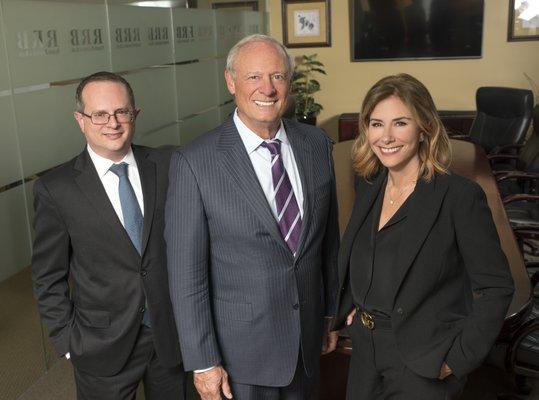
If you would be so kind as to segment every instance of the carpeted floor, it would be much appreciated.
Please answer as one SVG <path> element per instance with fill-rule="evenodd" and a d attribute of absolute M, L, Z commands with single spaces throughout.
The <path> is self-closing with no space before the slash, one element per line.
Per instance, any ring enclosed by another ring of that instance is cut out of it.
<path fill-rule="evenodd" d="M 76 391 L 74 382 L 72 366 L 68 360 L 63 359 L 58 362 L 40 379 L 21 396 L 16 400 L 74 400 Z M 188 400 L 194 400 L 199 398 L 195 396 L 194 388 L 191 384 L 188 388 Z M 139 400 L 144 400 L 143 388 L 142 385 L 138 389 L 136 398 Z M 188 382 L 192 382 L 190 376 Z"/>
<path fill-rule="evenodd" d="M 15 399 L 40 378 L 45 372 L 46 360 L 40 321 L 32 294 L 29 268 L 25 270 L 0 284 L 0 388 L 0 399 Z"/>
<path fill-rule="evenodd" d="M 75 389 L 72 377 L 72 367 L 66 359 L 54 364 L 53 368 L 17 400 L 70 400 L 75 399 Z M 482 367 L 471 375 L 465 392 L 460 400 L 496 400 L 497 393 L 509 392 L 512 388 L 508 377 L 504 375 L 502 371 L 493 367 Z M 539 382 L 535 382 L 534 391 L 527 400 L 539 400 Z M 199 398 L 194 394 L 194 389 L 191 385 L 188 392 L 188 400 L 194 400 Z M 142 400 L 145 398 L 140 387 L 137 396 L 137 400 Z"/>
<path fill-rule="evenodd" d="M 53 354 L 48 340 L 42 338 L 41 326 L 32 294 L 29 268 L 0 284 L 0 355 L 0 400 L 75 400 L 75 390 L 71 365 L 67 360 L 58 358 Z M 511 391 L 511 384 L 509 379 L 499 368 L 483 366 L 471 375 L 465 392 L 461 400 L 495 400 L 497 393 Z M 533 381 L 534 391 L 528 400 L 539 400 L 539 381 Z M 198 398 L 194 393 L 194 389 L 190 385 L 187 399 L 194 400 Z M 145 399 L 140 389 L 137 396 L 138 400 Z"/>

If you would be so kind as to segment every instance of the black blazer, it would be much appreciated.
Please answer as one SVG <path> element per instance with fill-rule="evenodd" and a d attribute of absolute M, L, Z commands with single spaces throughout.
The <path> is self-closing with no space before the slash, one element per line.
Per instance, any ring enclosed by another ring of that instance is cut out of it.
<path fill-rule="evenodd" d="M 476 183 L 454 174 L 436 174 L 430 182 L 419 181 L 405 223 L 402 242 L 397 250 L 399 263 L 395 266 L 397 287 L 391 317 L 392 327 L 400 354 L 407 367 L 423 377 L 438 378 L 442 362 L 446 361 L 456 377 L 461 377 L 480 365 L 492 346 L 500 330 L 514 290 L 512 279 L 506 258 L 500 246 L 498 235 L 483 191 Z M 341 328 L 353 306 L 349 278 L 350 256 L 354 239 L 383 184 L 387 172 L 383 171 L 371 184 L 360 178 L 356 178 L 356 199 L 349 223 L 342 240 L 338 263 L 340 289 L 335 326 Z"/>
<path fill-rule="evenodd" d="M 169 155 L 159 151 L 133 145 L 142 185 L 144 204 L 143 253 L 139 255 L 117 216 L 86 150 L 78 156 L 42 177 L 34 184 L 35 232 L 32 265 L 33 287 L 42 319 L 48 329 L 53 345 L 60 356 L 70 351 L 71 360 L 76 367 L 94 375 L 105 376 L 116 374 L 124 365 L 133 347 L 140 328 L 146 293 L 152 324 L 155 348 L 160 361 L 166 366 L 175 366 L 181 362 L 178 340 L 169 296 L 165 245 L 163 236 L 164 222 L 164 206 L 168 181 Z"/>

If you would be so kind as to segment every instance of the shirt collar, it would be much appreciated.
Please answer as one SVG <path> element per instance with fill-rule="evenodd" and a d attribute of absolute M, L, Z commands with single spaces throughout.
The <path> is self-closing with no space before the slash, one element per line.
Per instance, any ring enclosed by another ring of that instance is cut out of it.
<path fill-rule="evenodd" d="M 90 145 L 87 145 L 87 150 L 93 163 L 95 167 L 99 177 L 103 177 L 109 170 L 109 169 L 115 162 L 99 155 L 92 149 Z M 136 162 L 131 146 L 126 155 L 119 163 L 124 162 L 132 166 L 136 166 Z"/>
<path fill-rule="evenodd" d="M 233 120 L 248 154 L 250 154 L 254 151 L 256 151 L 264 140 L 244 124 L 239 117 L 237 107 L 234 113 Z M 288 145 L 289 143 L 284 126 L 282 120 L 281 120 L 279 128 L 274 138 L 280 140 L 282 144 Z"/>

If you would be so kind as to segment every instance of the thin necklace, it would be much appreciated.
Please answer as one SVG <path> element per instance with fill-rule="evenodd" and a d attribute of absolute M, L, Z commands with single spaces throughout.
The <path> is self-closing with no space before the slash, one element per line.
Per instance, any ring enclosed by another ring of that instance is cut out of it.
<path fill-rule="evenodd" d="M 393 206 L 396 202 L 397 202 L 409 187 L 416 184 L 417 180 L 413 180 L 398 191 L 398 194 L 396 198 L 392 198 L 389 192 L 388 190 L 389 203 Z"/>

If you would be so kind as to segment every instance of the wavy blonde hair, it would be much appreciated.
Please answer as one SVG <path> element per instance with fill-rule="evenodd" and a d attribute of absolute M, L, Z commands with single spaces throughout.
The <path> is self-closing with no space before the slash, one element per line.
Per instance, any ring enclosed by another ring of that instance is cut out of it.
<path fill-rule="evenodd" d="M 435 173 L 447 173 L 451 158 L 451 150 L 448 135 L 438 115 L 433 99 L 425 86 L 415 78 L 410 75 L 402 73 L 383 78 L 376 83 L 368 92 L 363 102 L 359 119 L 359 134 L 353 145 L 352 152 L 352 159 L 354 168 L 357 174 L 368 180 L 374 177 L 382 168 L 382 164 L 374 153 L 367 139 L 367 135 L 371 114 L 378 103 L 392 96 L 398 97 L 407 107 L 411 112 L 424 138 L 419 144 L 419 152 L 420 165 L 418 177 L 428 181 L 432 178 Z"/>

